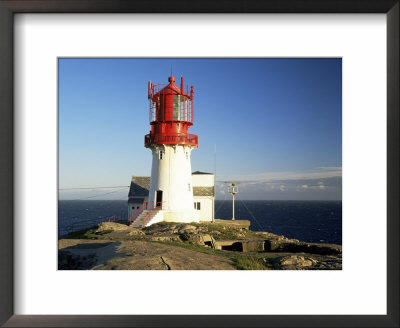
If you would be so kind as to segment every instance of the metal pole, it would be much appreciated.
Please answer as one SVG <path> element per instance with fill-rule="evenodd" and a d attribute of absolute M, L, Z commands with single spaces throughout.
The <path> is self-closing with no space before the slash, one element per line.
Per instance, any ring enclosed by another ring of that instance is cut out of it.
<path fill-rule="evenodd" d="M 213 197 L 213 201 L 212 208 L 213 206 L 212 221 L 214 224 L 215 220 L 215 190 L 216 172 L 216 143 L 214 146 L 214 183 L 213 190 L 214 188 Z"/>
<path fill-rule="evenodd" d="M 232 194 L 232 220 L 235 220 L 234 211 L 235 206 L 234 205 L 234 194 Z"/>

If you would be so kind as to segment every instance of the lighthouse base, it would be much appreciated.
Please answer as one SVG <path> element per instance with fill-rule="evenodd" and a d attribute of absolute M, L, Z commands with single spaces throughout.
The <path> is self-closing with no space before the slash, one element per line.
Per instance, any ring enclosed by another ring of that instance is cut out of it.
<path fill-rule="evenodd" d="M 167 211 L 162 211 L 163 213 L 163 221 L 168 222 L 175 222 L 186 223 L 199 222 L 199 215 L 197 211 L 196 210 L 176 211 L 171 211 L 165 210 Z"/>
<path fill-rule="evenodd" d="M 144 210 L 135 220 L 131 225 L 136 228 L 140 228 L 147 227 L 160 222 L 188 223 L 199 222 L 199 217 L 198 213 L 194 210 L 182 211 L 178 211 L 158 210 Z"/>

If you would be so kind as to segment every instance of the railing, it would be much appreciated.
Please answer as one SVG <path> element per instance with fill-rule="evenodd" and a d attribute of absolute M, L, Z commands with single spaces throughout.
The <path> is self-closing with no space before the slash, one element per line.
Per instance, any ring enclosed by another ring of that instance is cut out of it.
<path fill-rule="evenodd" d="M 159 210 L 163 210 L 162 209 L 165 203 L 165 201 L 163 202 L 157 202 L 155 207 L 152 207 L 154 208 L 148 210 L 148 211 L 143 218 L 142 222 L 142 226 L 144 226 L 156 215 Z"/>
<path fill-rule="evenodd" d="M 134 223 L 141 213 L 145 210 L 147 210 L 147 212 L 143 218 L 143 226 L 150 221 L 151 218 L 155 215 L 157 211 L 161 210 L 165 205 L 165 201 L 161 202 L 157 202 L 155 206 L 154 207 L 154 202 L 145 201 L 141 206 L 132 213 L 128 220 L 129 224 L 130 224 Z"/>
<path fill-rule="evenodd" d="M 145 135 L 145 146 L 148 147 L 153 144 L 183 144 L 193 146 L 198 146 L 198 136 L 193 134 L 189 134 L 181 136 L 179 135 L 154 135 L 149 134 Z"/>
<path fill-rule="evenodd" d="M 108 218 L 108 222 L 116 222 L 117 218 L 117 215 L 115 214 L 109 217 Z"/>
<path fill-rule="evenodd" d="M 180 90 L 181 92 L 174 88 L 171 89 L 172 93 L 164 94 L 166 93 L 160 94 L 158 93 L 165 87 L 170 84 L 154 84 L 149 82 L 148 89 L 148 96 L 150 103 L 150 116 L 149 118 L 151 123 L 157 121 L 165 121 L 165 111 L 166 97 L 170 97 L 173 96 L 174 107 L 173 116 L 168 119 L 168 121 L 180 121 L 193 123 L 194 103 L 193 104 L 194 91 L 194 87 L 186 86 L 186 92 L 184 91 L 185 87 L 181 85 L 182 90 Z M 153 97 L 157 94 L 159 94 L 158 97 Z M 182 96 L 179 98 L 174 98 L 177 96 Z"/>
<path fill-rule="evenodd" d="M 143 210 L 147 209 L 149 203 L 151 202 L 146 201 L 144 202 L 139 207 L 139 208 L 132 212 L 132 213 L 128 219 L 128 223 L 130 224 L 134 222 L 137 218 L 143 211 Z"/>
<path fill-rule="evenodd" d="M 169 85 L 169 83 L 165 84 L 166 83 L 161 83 L 156 84 L 152 84 L 152 92 L 151 97 L 159 92 L 164 88 Z M 182 91 L 188 95 L 190 95 L 190 89 L 189 85 L 185 85 Z M 178 87 L 180 88 L 180 84 Z"/>

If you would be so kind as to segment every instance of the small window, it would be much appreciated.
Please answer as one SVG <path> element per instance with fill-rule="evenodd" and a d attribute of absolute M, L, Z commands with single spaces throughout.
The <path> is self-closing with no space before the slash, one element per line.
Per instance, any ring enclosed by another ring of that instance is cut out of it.
<path fill-rule="evenodd" d="M 200 210 L 201 209 L 200 204 L 200 202 L 197 202 L 197 210 Z"/>
<path fill-rule="evenodd" d="M 136 209 L 134 208 L 136 207 L 132 206 L 132 210 Z"/>
<path fill-rule="evenodd" d="M 188 159 L 188 152 L 186 152 L 186 159 Z"/>
<path fill-rule="evenodd" d="M 196 202 L 194 202 L 194 209 L 196 209 Z"/>
<path fill-rule="evenodd" d="M 159 155 L 159 159 L 162 160 L 163 156 L 163 152 L 164 151 L 160 150 Z"/>
<path fill-rule="evenodd" d="M 189 182 L 188 187 L 188 191 L 191 191 L 191 187 Z"/>
<path fill-rule="evenodd" d="M 137 206 L 137 209 L 139 209 L 139 206 Z"/>

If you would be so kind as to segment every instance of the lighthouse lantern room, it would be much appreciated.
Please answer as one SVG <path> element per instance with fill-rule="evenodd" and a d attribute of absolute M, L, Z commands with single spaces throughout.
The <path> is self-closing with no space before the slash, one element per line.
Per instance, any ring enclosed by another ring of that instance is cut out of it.
<path fill-rule="evenodd" d="M 193 125 L 193 110 L 194 86 L 184 88 L 183 76 L 178 87 L 175 83 L 175 78 L 171 75 L 168 79 L 169 84 L 165 85 L 156 84 L 148 82 L 148 97 L 150 105 L 150 122 L 151 128 L 150 133 L 145 136 L 145 147 L 152 150 L 152 165 L 148 201 L 144 204 L 133 225 L 139 227 L 147 226 L 161 221 L 176 222 L 199 222 L 198 212 L 194 209 L 191 164 L 191 150 L 198 147 L 198 136 L 187 132 L 189 127 Z"/>

